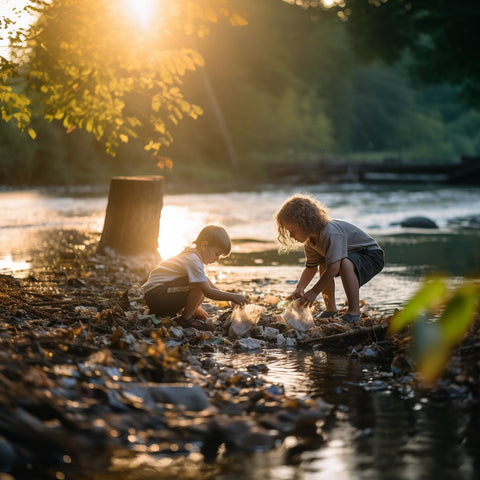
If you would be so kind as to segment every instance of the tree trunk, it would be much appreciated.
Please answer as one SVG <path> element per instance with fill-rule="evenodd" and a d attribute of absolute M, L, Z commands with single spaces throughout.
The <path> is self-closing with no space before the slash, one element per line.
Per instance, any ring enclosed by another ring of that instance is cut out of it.
<path fill-rule="evenodd" d="M 110 248 L 118 253 L 130 255 L 135 254 L 153 253 L 157 255 L 160 217 L 163 204 L 164 180 L 162 176 L 141 176 L 137 177 L 111 177 L 107 208 L 103 230 L 99 245 L 99 251 L 104 252 L 106 248 Z"/>

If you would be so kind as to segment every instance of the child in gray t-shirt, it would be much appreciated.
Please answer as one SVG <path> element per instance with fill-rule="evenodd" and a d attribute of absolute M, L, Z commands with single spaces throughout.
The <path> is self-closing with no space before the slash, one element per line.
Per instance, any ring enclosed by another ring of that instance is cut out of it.
<path fill-rule="evenodd" d="M 348 303 L 348 311 L 340 317 L 343 321 L 351 323 L 358 321 L 360 315 L 359 304 L 359 288 L 384 268 L 384 252 L 375 240 L 358 227 L 346 221 L 331 219 L 323 205 L 313 198 L 303 195 L 295 195 L 285 202 L 276 215 L 279 242 L 287 249 L 297 242 L 304 244 L 306 263 L 292 297 L 299 300 L 302 305 L 310 306 L 321 292 L 325 303 L 325 310 L 319 317 L 329 318 L 337 315 L 334 278 L 340 275 Z M 319 271 L 319 279 L 309 290 L 304 291 Z"/>

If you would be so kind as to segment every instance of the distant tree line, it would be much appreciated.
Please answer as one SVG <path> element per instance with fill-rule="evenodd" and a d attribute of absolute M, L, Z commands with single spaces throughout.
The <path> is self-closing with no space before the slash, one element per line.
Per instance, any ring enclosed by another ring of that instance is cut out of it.
<path fill-rule="evenodd" d="M 327 10 L 318 2 L 309 2 L 311 9 L 276 0 L 231 0 L 232 9 L 248 20 L 248 25 L 233 29 L 228 22 L 216 22 L 208 35 L 198 37 L 189 45 L 203 56 L 206 66 L 185 71 L 179 84 L 185 99 L 203 109 L 203 115 L 184 115 L 182 121 L 168 127 L 175 142 L 166 142 L 159 150 L 161 156 L 173 159 L 172 175 L 187 177 L 228 175 L 235 167 L 245 176 L 264 174 L 271 163 L 288 159 L 355 158 L 373 159 L 391 156 L 414 160 L 446 161 L 458 159 L 461 154 L 480 155 L 480 112 L 476 95 L 478 80 L 474 71 L 479 66 L 472 56 L 448 68 L 445 58 L 461 54 L 457 43 L 447 52 L 442 42 L 438 58 L 430 51 L 437 36 L 454 34 L 462 25 L 461 11 L 468 4 L 478 12 L 475 2 L 410 2 L 410 8 L 402 0 L 372 2 L 359 0 L 342 2 L 343 6 Z M 31 123 L 36 134 L 35 140 L 11 123 L 0 122 L 0 184 L 86 183 L 106 180 L 113 174 L 159 173 L 156 159 L 140 139 L 151 135 L 151 126 L 139 127 L 139 135 L 119 144 L 116 157 L 106 155 L 104 140 L 93 131 L 75 130 L 66 133 L 64 120 L 53 116 L 49 121 L 36 116 Z M 409 16 L 410 9 L 420 5 L 434 13 L 430 21 Z M 152 108 L 132 97 L 137 117 L 147 118 Z M 437 26 L 434 20 L 451 13 L 455 27 L 447 22 Z M 417 28 L 423 35 L 409 35 Z M 438 82 L 432 82 L 428 74 L 434 75 Z M 343 22 L 341 13 L 350 17 Z"/>

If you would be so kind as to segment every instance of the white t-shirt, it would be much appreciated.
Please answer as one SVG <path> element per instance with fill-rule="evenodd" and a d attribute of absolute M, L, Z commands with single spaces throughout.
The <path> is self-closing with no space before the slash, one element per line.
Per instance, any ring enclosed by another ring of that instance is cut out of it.
<path fill-rule="evenodd" d="M 159 286 L 184 277 L 188 277 L 188 283 L 195 283 L 208 281 L 202 260 L 197 252 L 194 248 L 188 247 L 177 255 L 160 263 L 160 265 L 150 272 L 148 280 L 142 287 L 145 293 Z"/>

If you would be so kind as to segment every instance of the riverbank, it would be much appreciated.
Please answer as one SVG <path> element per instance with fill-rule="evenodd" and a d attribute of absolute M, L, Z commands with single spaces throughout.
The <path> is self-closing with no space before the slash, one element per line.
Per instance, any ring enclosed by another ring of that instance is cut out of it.
<path fill-rule="evenodd" d="M 8 276 L 1 276 L 0 368 L 1 402 L 0 426 L 2 457 L 13 475 L 48 473 L 53 476 L 75 474 L 76 478 L 90 478 L 98 472 L 128 471 L 140 456 L 182 460 L 195 469 L 196 478 L 210 478 L 222 468 L 217 459 L 223 449 L 230 455 L 263 452 L 277 448 L 288 437 L 292 455 L 321 446 L 332 425 L 342 417 L 342 408 L 319 397 L 296 397 L 286 393 L 282 382 L 270 383 L 264 379 L 268 364 L 243 365 L 241 369 L 216 361 L 214 355 L 282 348 L 286 352 L 299 349 L 336 350 L 357 360 L 370 370 L 373 383 L 365 388 L 385 388 L 404 396 L 446 399 L 456 395 L 471 403 L 478 401 L 478 320 L 470 335 L 460 347 L 443 379 L 434 388 L 426 390 L 417 384 L 403 339 L 385 337 L 386 316 L 365 305 L 360 327 L 348 327 L 336 321 L 319 323 L 320 304 L 313 312 L 314 328 L 305 333 L 282 323 L 280 317 L 285 308 L 269 284 L 253 279 L 244 285 L 251 302 L 262 309 L 260 319 L 247 335 L 238 337 L 231 332 L 229 305 L 210 303 L 205 306 L 215 327 L 213 332 L 183 329 L 167 318 L 157 318 L 149 314 L 142 300 L 140 285 L 151 267 L 151 259 L 99 256 L 96 252 L 97 234 L 61 231 L 33 255 L 44 264 L 21 280 Z M 349 338 L 349 331 L 361 333 Z"/>

